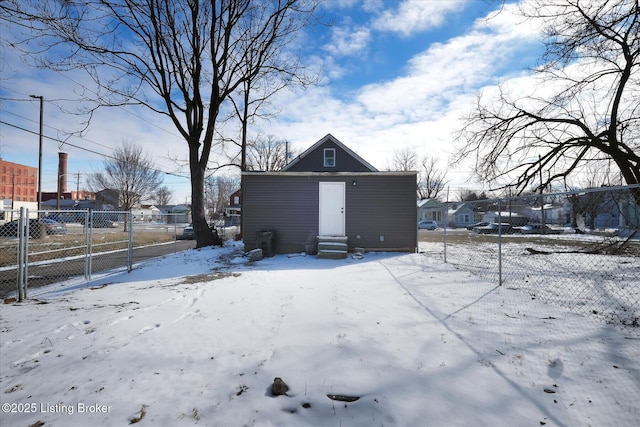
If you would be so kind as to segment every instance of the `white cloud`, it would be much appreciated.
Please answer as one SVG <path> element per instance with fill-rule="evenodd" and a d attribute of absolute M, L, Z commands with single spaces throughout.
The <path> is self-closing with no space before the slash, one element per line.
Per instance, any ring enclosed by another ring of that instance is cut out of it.
<path fill-rule="evenodd" d="M 490 87 L 510 77 L 522 77 L 522 69 L 509 69 L 509 64 L 516 58 L 528 52 L 522 48 L 536 38 L 536 28 L 523 22 L 506 9 L 492 18 L 477 21 L 471 32 L 431 46 L 413 57 L 395 78 L 358 88 L 354 87 L 350 93 L 335 93 L 331 86 L 312 87 L 304 91 L 282 91 L 272 103 L 282 111 L 279 116 L 262 125 L 261 132 L 287 139 L 295 149 L 305 149 L 330 132 L 379 169 L 385 169 L 395 149 L 405 146 L 415 147 L 421 155 L 428 155 L 445 161 L 452 151 L 452 133 L 459 125 L 459 118 L 482 87 Z M 124 138 L 139 142 L 162 170 L 175 171 L 178 166 L 166 158 L 173 156 L 183 159 L 187 157 L 187 144 L 178 137 L 172 124 L 162 116 L 143 109 L 108 109 L 98 111 L 86 138 L 106 144 L 119 145 Z M 331 34 L 336 43 L 326 64 L 325 78 L 336 78 L 351 70 L 339 59 L 341 55 L 353 55 L 366 51 L 371 35 L 371 27 L 356 27 L 351 33 L 345 29 L 351 24 L 346 21 Z M 73 84 L 57 76 L 29 70 L 12 78 L 12 94 L 27 97 L 31 90 L 48 98 L 72 98 Z M 462 2 L 402 2 L 395 14 L 389 15 L 387 31 L 393 30 L 391 24 L 401 16 L 407 16 L 405 26 L 414 30 L 424 28 L 462 5 Z M 37 136 L 16 132 L 3 125 L 0 136 L 6 160 L 13 161 L 13 152 L 24 151 L 27 140 L 30 159 L 37 150 Z M 90 172 L 100 167 L 102 160 L 98 155 L 93 158 L 81 150 L 73 149 L 70 153 L 70 172 Z M 166 183 L 175 190 L 176 200 L 182 202 L 191 196 L 188 181 L 167 176 Z M 52 118 L 53 110 L 46 106 L 45 121 L 66 129 L 71 117 L 62 113 Z M 56 145 L 47 144 L 47 161 L 54 162 L 46 169 L 55 175 Z M 24 104 L 22 115 L 37 120 L 37 108 L 33 102 Z M 422 8 L 422 14 L 414 18 L 408 18 L 410 8 Z M 37 130 L 37 124 L 32 122 L 28 128 Z M 36 165 L 31 160 L 25 164 Z M 182 172 L 189 175 L 185 167 Z"/>
<path fill-rule="evenodd" d="M 415 148 L 419 154 L 437 158 L 443 167 L 454 150 L 454 133 L 461 125 L 460 118 L 469 108 L 481 88 L 494 86 L 502 80 L 527 78 L 521 68 L 509 69 L 510 61 L 529 50 L 537 35 L 534 28 L 524 23 L 507 8 L 491 19 L 479 20 L 471 31 L 442 43 L 433 45 L 409 61 L 403 74 L 393 79 L 359 88 L 352 96 L 333 93 L 330 88 L 315 88 L 293 97 L 272 129 L 293 143 L 295 148 L 304 149 L 330 132 L 379 169 L 386 169 L 395 149 L 405 146 Z M 460 171 L 448 171 L 451 179 L 465 185 L 469 166 L 465 164 Z"/>
<path fill-rule="evenodd" d="M 495 73 L 504 66 L 503 62 L 516 53 L 524 45 L 530 41 L 519 31 L 497 33 L 493 31 L 484 32 L 476 30 L 468 34 L 454 38 L 445 43 L 435 44 L 409 61 L 406 73 L 393 80 L 363 87 L 356 98 L 371 114 L 381 114 L 400 113 L 408 121 L 438 118 L 453 101 L 467 93 L 473 93 L 484 84 L 496 82 Z"/>
<path fill-rule="evenodd" d="M 350 56 L 365 51 L 371 38 L 370 30 L 365 27 L 357 27 L 352 29 L 344 26 L 342 27 L 335 27 L 332 32 L 331 43 L 328 45 L 324 46 L 324 49 L 335 56 Z"/>
<path fill-rule="evenodd" d="M 426 1 L 406 0 L 400 4 L 396 10 L 386 10 L 375 19 L 373 23 L 373 27 L 378 30 L 398 33 L 404 36 L 408 36 L 416 32 L 422 31 L 438 27 L 442 25 L 447 14 L 460 10 L 465 6 L 466 1 L 449 0 L 445 1 Z"/>

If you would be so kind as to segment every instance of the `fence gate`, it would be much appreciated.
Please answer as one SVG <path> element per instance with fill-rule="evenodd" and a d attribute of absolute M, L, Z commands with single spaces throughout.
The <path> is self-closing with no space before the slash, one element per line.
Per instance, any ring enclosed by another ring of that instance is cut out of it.
<path fill-rule="evenodd" d="M 132 216 L 131 212 L 73 210 L 39 211 L 22 208 L 18 211 L 8 211 L 4 212 L 8 221 L 0 225 L 0 295 L 5 296 L 15 293 L 17 300 L 21 301 L 27 298 L 29 289 L 81 277 L 86 281 L 91 280 L 92 272 L 99 270 L 121 270 L 123 266 L 130 272 L 133 264 L 133 249 Z"/>

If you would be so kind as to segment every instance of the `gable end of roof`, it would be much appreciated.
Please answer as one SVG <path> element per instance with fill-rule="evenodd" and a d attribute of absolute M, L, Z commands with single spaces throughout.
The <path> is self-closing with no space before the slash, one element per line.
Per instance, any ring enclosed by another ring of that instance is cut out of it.
<path fill-rule="evenodd" d="M 282 170 L 283 173 L 287 171 L 301 160 L 321 146 L 329 140 L 346 152 L 357 161 L 360 163 L 371 172 L 378 172 L 378 170 L 345 145 L 332 135 L 329 133 L 302 153 L 295 159 L 286 165 Z"/>

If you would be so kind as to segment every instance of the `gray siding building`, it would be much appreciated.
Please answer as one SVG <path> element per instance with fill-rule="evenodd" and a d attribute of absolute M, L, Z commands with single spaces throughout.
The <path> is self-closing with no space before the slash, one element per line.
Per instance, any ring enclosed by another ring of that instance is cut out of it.
<path fill-rule="evenodd" d="M 352 251 L 356 248 L 380 251 L 417 251 L 416 172 L 379 172 L 332 136 L 328 134 L 279 172 L 246 172 L 242 174 L 244 195 L 243 212 L 243 237 L 246 251 L 260 247 L 259 237 L 263 231 L 273 231 L 276 253 L 315 252 L 319 240 L 330 236 L 346 243 L 348 250 Z"/>

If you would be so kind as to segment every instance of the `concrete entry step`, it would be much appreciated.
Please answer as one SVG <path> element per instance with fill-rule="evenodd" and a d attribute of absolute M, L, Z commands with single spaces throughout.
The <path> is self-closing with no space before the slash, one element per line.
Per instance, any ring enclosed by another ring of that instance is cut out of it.
<path fill-rule="evenodd" d="M 327 250 L 329 251 L 333 250 L 338 251 L 348 251 L 348 247 L 347 243 L 337 242 L 321 242 L 319 243 L 318 244 L 318 249 L 319 251 L 323 250 Z"/>
<path fill-rule="evenodd" d="M 318 251 L 317 258 L 320 259 L 343 259 L 347 258 L 348 254 L 346 251 Z"/>
<path fill-rule="evenodd" d="M 318 244 L 318 251 L 317 258 L 324 259 L 343 259 L 348 257 L 348 238 L 345 236 L 317 236 Z"/>

